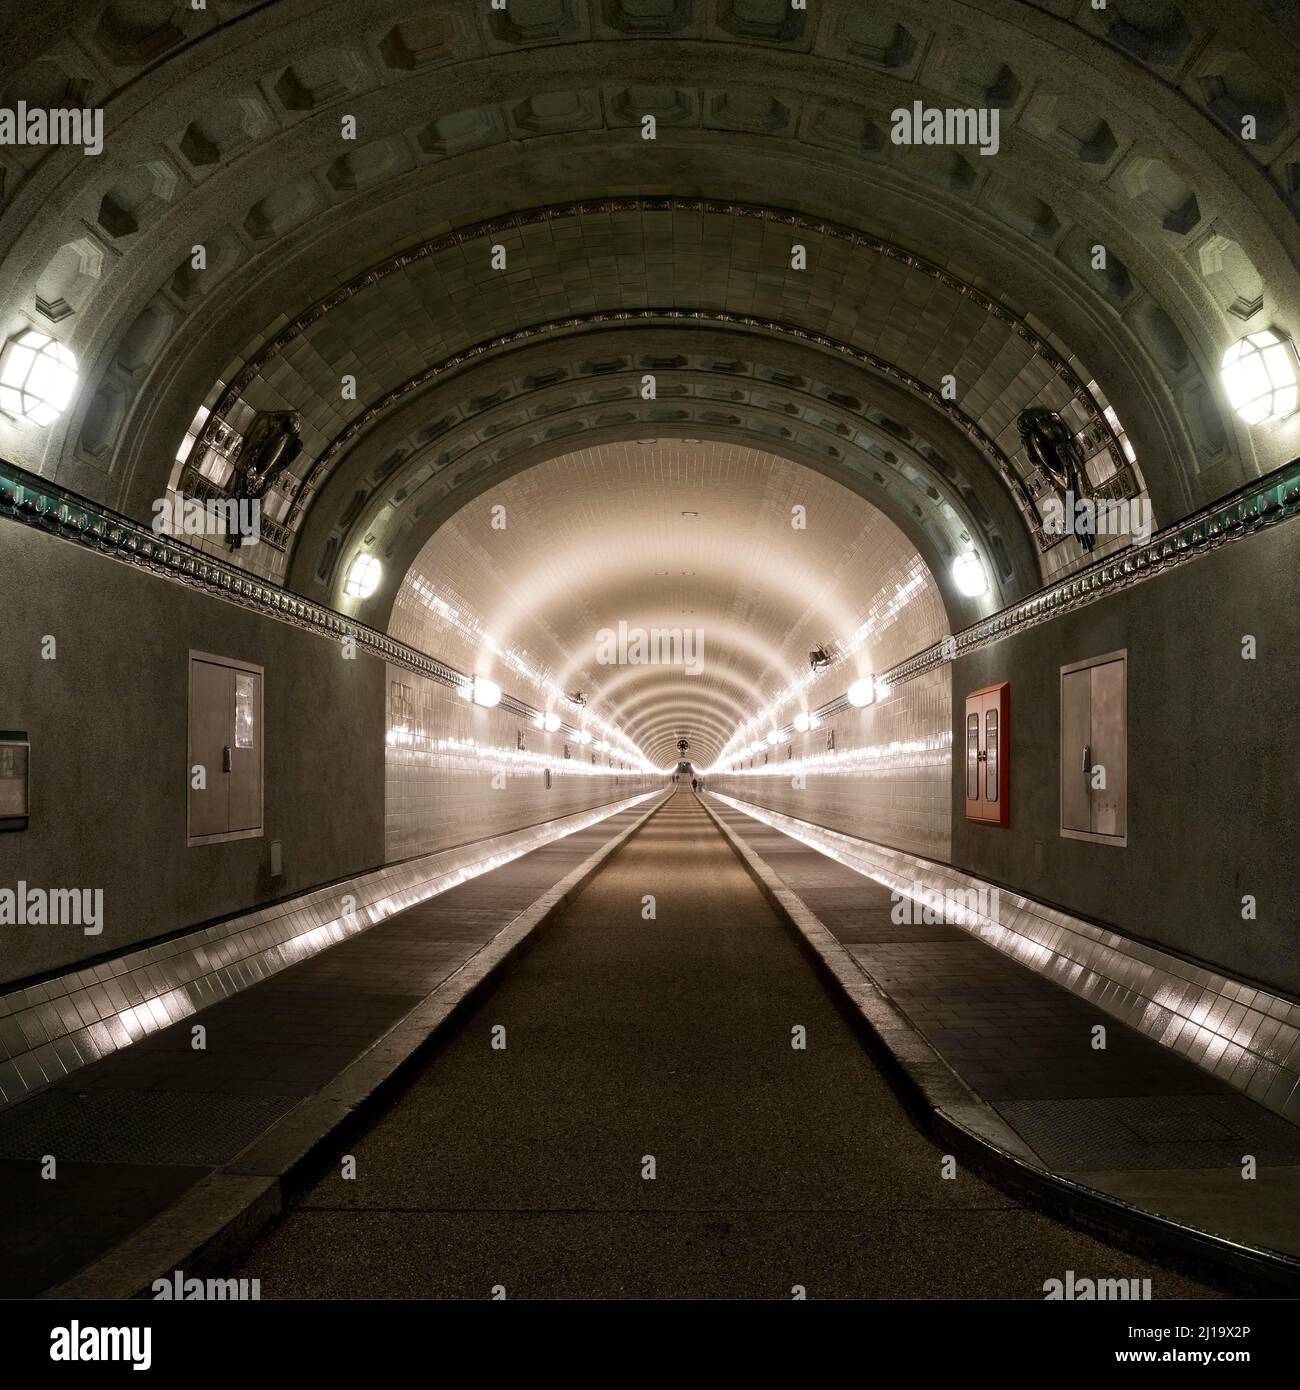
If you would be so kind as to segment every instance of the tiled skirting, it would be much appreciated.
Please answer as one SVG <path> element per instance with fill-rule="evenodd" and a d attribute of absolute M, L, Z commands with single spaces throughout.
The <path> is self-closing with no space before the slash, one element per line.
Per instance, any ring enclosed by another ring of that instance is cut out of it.
<path fill-rule="evenodd" d="M 658 793 L 649 792 L 565 817 L 373 871 L 92 966 L 0 996 L 0 1108 L 13 1104 L 73 1071 L 197 1012 L 412 906 L 544 845 L 612 816 Z"/>
<path fill-rule="evenodd" d="M 977 910 L 945 910 L 944 920 L 962 927 L 1024 965 L 1231 1084 L 1269 1108 L 1300 1124 L 1300 1006 L 1006 890 L 999 890 L 997 917 Z M 710 792 L 717 800 L 783 832 L 916 902 L 918 893 L 993 892 L 994 886 L 952 867 L 805 822 L 731 797 Z"/>

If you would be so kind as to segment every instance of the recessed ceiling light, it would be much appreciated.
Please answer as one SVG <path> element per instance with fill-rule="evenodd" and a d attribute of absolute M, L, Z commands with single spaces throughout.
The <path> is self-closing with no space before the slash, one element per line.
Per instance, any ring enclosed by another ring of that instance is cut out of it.
<path fill-rule="evenodd" d="M 681 515 L 686 518 L 697 518 L 701 514 L 697 511 L 693 510 L 682 510 Z"/>

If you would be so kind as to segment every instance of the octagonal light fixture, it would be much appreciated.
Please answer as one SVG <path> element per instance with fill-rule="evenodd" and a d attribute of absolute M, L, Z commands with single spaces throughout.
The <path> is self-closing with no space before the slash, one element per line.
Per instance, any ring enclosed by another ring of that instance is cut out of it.
<path fill-rule="evenodd" d="M 70 350 L 51 336 L 30 328 L 9 340 L 0 353 L 0 410 L 11 416 L 43 427 L 53 423 L 69 404 L 78 384 L 77 358 Z"/>
<path fill-rule="evenodd" d="M 952 575 L 953 581 L 959 592 L 965 597 L 976 598 L 986 593 L 988 588 L 988 578 L 983 562 L 975 551 L 971 550 L 959 555 L 952 565 Z"/>
<path fill-rule="evenodd" d="M 769 745 L 776 746 L 781 740 L 781 735 L 779 730 L 773 728 L 767 732 L 766 738 Z"/>
<path fill-rule="evenodd" d="M 586 729 L 581 729 L 578 734 L 578 742 L 584 746 L 592 742 L 592 734 Z"/>
<path fill-rule="evenodd" d="M 1300 403 L 1300 378 L 1296 348 L 1293 340 L 1268 328 L 1244 336 L 1226 350 L 1221 362 L 1221 377 L 1230 404 L 1239 417 L 1251 425 L 1269 424 L 1281 420 L 1294 413 Z"/>
<path fill-rule="evenodd" d="M 349 597 L 364 599 L 369 598 L 378 588 L 382 574 L 381 562 L 375 557 L 363 552 L 354 559 L 344 584 L 344 592 Z"/>
<path fill-rule="evenodd" d="M 543 721 L 543 727 L 546 732 L 556 732 L 560 727 L 560 717 L 555 712 L 549 712 L 545 714 Z"/>
<path fill-rule="evenodd" d="M 811 726 L 811 716 L 805 711 L 800 711 L 795 716 L 793 722 L 795 729 L 799 732 L 803 733 L 808 731 Z"/>

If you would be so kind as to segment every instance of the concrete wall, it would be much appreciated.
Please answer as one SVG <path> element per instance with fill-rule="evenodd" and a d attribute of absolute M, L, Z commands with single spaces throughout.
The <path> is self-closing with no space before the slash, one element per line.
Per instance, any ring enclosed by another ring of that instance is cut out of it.
<path fill-rule="evenodd" d="M 861 710 L 845 709 L 822 727 L 794 737 L 793 742 L 755 760 L 726 776 L 708 777 L 709 789 L 829 828 L 933 859 L 946 860 L 950 852 L 951 707 L 949 670 L 945 668 L 903 685 L 886 700 Z M 834 730 L 836 748 L 826 751 L 827 728 Z M 796 785 L 794 773 L 803 771 L 803 786 Z"/>
<path fill-rule="evenodd" d="M 384 857 L 384 665 L 368 657 L 345 660 L 339 645 L 14 523 L 0 519 L 0 726 L 30 734 L 32 822 L 25 832 L 0 833 L 0 886 L 102 888 L 105 931 L 90 938 L 74 926 L 0 926 L 0 983 L 43 973 L 381 864 Z M 191 648 L 264 665 L 264 837 L 186 848 L 188 655 Z M 283 875 L 269 875 L 269 843 L 283 842 Z M 41 659 L 41 643 L 48 634 L 57 643 L 55 660 Z"/>
<path fill-rule="evenodd" d="M 1294 744 L 1300 724 L 1300 616 L 1296 604 L 1300 525 L 1289 523 L 1197 560 L 1170 573 L 963 658 L 941 673 L 904 685 L 884 705 L 835 717 L 837 754 L 822 758 L 824 731 L 795 738 L 794 758 L 811 757 L 804 790 L 793 788 L 784 748 L 768 762 L 708 781 L 710 789 L 826 827 L 961 868 L 1241 978 L 1300 996 L 1300 910 L 1296 895 L 1300 832 L 1300 778 Z M 1124 849 L 1060 836 L 1059 674 L 1061 666 L 1120 649 L 1128 650 L 1128 845 Z M 961 746 L 965 693 L 1004 680 L 1011 682 L 1011 825 L 1004 829 L 966 821 L 961 769 L 952 766 L 952 748 Z M 1242 897 L 1256 897 L 1257 921 L 1242 920 Z M 1258 644 L 1256 660 L 1242 660 L 1242 640 L 1251 634 Z"/>
<path fill-rule="evenodd" d="M 1178 952 L 1295 995 L 1300 993 L 1300 915 L 1296 895 L 1300 842 L 1300 790 L 1295 743 L 1300 720 L 1300 615 L 1297 611 L 1300 525 L 1287 523 L 1096 604 L 963 658 L 953 666 L 953 732 L 959 747 L 965 692 L 1002 680 L 1011 681 L 1011 826 L 1002 830 L 965 821 L 960 775 L 953 779 L 953 863 Z M 1059 832 L 1059 667 L 1119 649 L 1128 650 L 1128 846 L 1123 848 L 1062 838 Z M 1258 921 L 1242 921 L 1244 894 L 1257 897 Z M 1257 660 L 1242 660 L 1243 636 L 1258 640 Z"/>
<path fill-rule="evenodd" d="M 0 662 L 0 729 L 26 729 L 32 742 L 31 823 L 24 832 L 0 833 L 0 886 L 103 890 L 104 931 L 88 937 L 76 925 L 0 925 L 0 985 L 50 972 L 398 860 L 520 829 L 652 790 L 661 779 L 598 770 L 577 744 L 563 757 L 564 736 L 526 729 L 526 752 L 517 751 L 518 716 L 476 708 L 447 689 L 362 654 L 345 660 L 340 645 L 11 522 L 0 522 Z M 186 847 L 188 656 L 192 649 L 264 666 L 264 836 Z M 269 845 L 281 841 L 283 874 L 271 877 Z M 54 638 L 54 659 L 41 658 L 45 637 Z M 397 711 L 391 705 L 401 686 L 410 694 Z"/>

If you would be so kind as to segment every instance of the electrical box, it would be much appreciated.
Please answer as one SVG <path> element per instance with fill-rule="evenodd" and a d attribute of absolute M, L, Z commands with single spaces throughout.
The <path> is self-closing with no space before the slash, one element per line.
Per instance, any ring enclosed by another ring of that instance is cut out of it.
<path fill-rule="evenodd" d="M 25 731 L 0 731 L 0 831 L 21 831 L 27 829 L 29 818 L 29 767 L 30 745 Z"/>
<path fill-rule="evenodd" d="M 1009 734 L 1009 683 L 1004 682 L 972 692 L 967 696 L 964 730 L 965 802 L 967 820 L 1003 827 L 1009 826 L 1010 751 Z"/>
<path fill-rule="evenodd" d="M 262 667 L 193 651 L 190 660 L 188 764 L 188 846 L 261 836 L 263 807 Z"/>
<path fill-rule="evenodd" d="M 1127 773 L 1126 650 L 1061 667 L 1060 833 L 1062 837 L 1127 846 Z"/>

